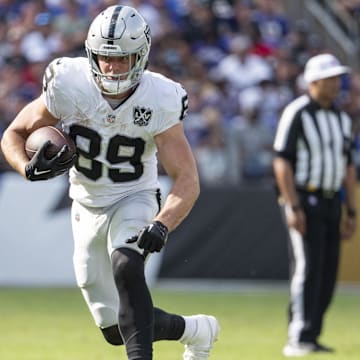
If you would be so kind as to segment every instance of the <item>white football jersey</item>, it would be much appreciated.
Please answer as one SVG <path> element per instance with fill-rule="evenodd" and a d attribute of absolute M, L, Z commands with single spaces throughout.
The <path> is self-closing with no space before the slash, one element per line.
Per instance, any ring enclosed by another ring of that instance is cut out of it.
<path fill-rule="evenodd" d="M 179 123 L 185 116 L 188 104 L 186 92 L 181 85 L 157 73 L 146 70 L 136 91 L 123 103 L 114 109 L 110 105 L 103 97 L 91 73 L 87 58 L 59 58 L 50 63 L 45 72 L 44 79 L 43 98 L 50 113 L 61 121 L 62 128 L 71 135 L 77 146 L 79 157 L 77 163 L 70 171 L 70 197 L 87 206 L 100 207 L 111 205 L 121 198 L 137 191 L 158 188 L 156 148 L 154 136 Z"/>

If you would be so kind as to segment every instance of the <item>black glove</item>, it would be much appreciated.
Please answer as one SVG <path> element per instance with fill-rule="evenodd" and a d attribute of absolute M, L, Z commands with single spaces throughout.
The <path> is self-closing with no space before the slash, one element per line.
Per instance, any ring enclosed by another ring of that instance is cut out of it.
<path fill-rule="evenodd" d="M 162 249 L 166 242 L 168 237 L 168 230 L 166 226 L 159 221 L 154 221 L 145 227 L 140 231 L 138 235 L 126 240 L 126 243 L 132 243 L 137 242 L 138 247 L 143 249 L 147 252 L 153 253 L 154 252 L 158 252 Z"/>
<path fill-rule="evenodd" d="M 31 181 L 46 180 L 62 174 L 66 172 L 76 161 L 77 155 L 75 154 L 69 159 L 65 161 L 61 161 L 64 155 L 67 153 L 68 149 L 67 145 L 64 145 L 58 153 L 54 155 L 50 160 L 45 157 L 45 153 L 49 146 L 51 146 L 51 141 L 47 141 L 34 155 L 31 160 L 27 163 L 25 167 L 25 171 L 27 179 Z"/>

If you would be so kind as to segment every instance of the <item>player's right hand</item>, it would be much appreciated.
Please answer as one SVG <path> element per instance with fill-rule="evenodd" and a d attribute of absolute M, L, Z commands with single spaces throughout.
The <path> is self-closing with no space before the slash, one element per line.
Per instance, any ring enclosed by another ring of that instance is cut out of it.
<path fill-rule="evenodd" d="M 151 253 L 156 252 L 160 252 L 164 246 L 167 240 L 168 236 L 168 230 L 166 226 L 159 221 L 153 221 L 152 223 L 146 226 L 140 231 L 138 235 L 126 240 L 126 243 L 132 243 L 137 242 L 138 247 L 142 249 L 146 252 L 150 252 Z"/>
<path fill-rule="evenodd" d="M 31 181 L 46 180 L 62 174 L 64 173 L 75 163 L 77 154 L 75 154 L 69 159 L 65 161 L 61 161 L 68 150 L 67 145 L 64 145 L 59 151 L 59 152 L 49 159 L 46 158 L 45 155 L 46 150 L 51 146 L 51 141 L 46 141 L 38 151 L 34 155 L 30 161 L 26 164 L 25 169 L 26 178 Z"/>

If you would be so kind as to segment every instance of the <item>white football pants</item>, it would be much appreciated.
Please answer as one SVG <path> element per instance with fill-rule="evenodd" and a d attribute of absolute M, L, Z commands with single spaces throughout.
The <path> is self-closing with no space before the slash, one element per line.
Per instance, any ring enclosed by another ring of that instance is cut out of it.
<path fill-rule="evenodd" d="M 129 196 L 108 207 L 102 208 L 95 208 L 85 207 L 74 200 L 71 214 L 74 243 L 74 252 L 73 259 L 76 281 L 81 290 L 83 295 L 97 326 L 103 328 L 118 324 L 117 316 L 119 308 L 119 302 L 117 290 L 114 282 L 111 261 L 111 255 L 114 249 L 125 247 L 134 249 L 142 254 L 143 250 L 137 247 L 136 243 L 127 245 L 125 241 L 135 235 L 155 217 L 159 210 L 159 205 L 155 189 L 154 191 L 143 191 Z"/>

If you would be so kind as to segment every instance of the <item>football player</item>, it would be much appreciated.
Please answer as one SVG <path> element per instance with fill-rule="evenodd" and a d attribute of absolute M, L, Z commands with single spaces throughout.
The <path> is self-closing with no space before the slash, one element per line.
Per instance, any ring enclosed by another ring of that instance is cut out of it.
<path fill-rule="evenodd" d="M 144 264 L 150 253 L 160 252 L 166 243 L 169 233 L 177 227 L 191 210 L 199 194 L 199 180 L 193 155 L 184 134 L 182 122 L 187 112 L 188 101 L 186 92 L 181 85 L 157 73 L 146 70 L 151 43 L 149 28 L 141 15 L 132 7 L 118 5 L 107 8 L 96 17 L 90 26 L 85 45 L 87 58 L 59 58 L 51 62 L 45 71 L 42 95 L 22 109 L 5 132 L 1 143 L 4 154 L 11 166 L 30 181 L 49 179 L 69 169 L 70 196 L 73 200 L 72 211 L 72 223 L 74 242 L 74 254 L 73 259 L 76 279 L 96 324 L 110 344 L 117 345 L 125 344 L 128 360 L 153 360 L 153 340 L 178 340 L 185 345 L 184 360 L 207 359 L 220 328 L 215 317 L 203 314 L 188 316 L 170 314 L 153 306 L 152 299 L 144 277 Z M 45 144 L 29 162 L 24 150 L 24 143 L 28 135 L 40 126 L 59 125 L 75 140 L 78 156 L 75 162 L 61 162 L 65 148 L 50 160 L 44 157 L 44 150 L 50 144 Z M 172 181 L 172 188 L 161 208 L 156 153 Z"/>

